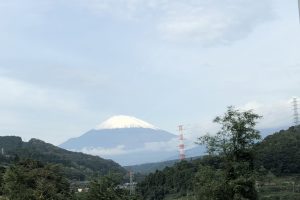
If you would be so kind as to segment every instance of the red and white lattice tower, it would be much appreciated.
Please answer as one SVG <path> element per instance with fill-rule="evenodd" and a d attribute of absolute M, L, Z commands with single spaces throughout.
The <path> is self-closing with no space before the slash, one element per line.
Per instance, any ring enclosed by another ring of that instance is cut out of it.
<path fill-rule="evenodd" d="M 179 130 L 179 143 L 180 141 L 179 146 L 179 158 L 181 161 L 185 159 L 185 152 L 184 137 L 183 132 L 184 128 L 183 130 L 183 125 L 180 125 L 178 126 Z"/>

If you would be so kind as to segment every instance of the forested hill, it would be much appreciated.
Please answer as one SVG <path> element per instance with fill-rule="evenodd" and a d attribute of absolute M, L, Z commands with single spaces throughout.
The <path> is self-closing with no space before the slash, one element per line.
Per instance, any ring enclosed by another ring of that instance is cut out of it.
<path fill-rule="evenodd" d="M 124 168 L 128 170 L 129 171 L 133 171 L 134 173 L 147 174 L 154 172 L 157 170 L 162 170 L 167 167 L 171 167 L 175 165 L 175 164 L 179 162 L 178 158 L 177 160 L 173 160 L 160 162 L 152 163 L 147 163 L 139 165 L 125 166 Z"/>
<path fill-rule="evenodd" d="M 93 156 L 81 153 L 68 151 L 37 139 L 32 139 L 28 142 L 23 142 L 20 137 L 12 136 L 5 136 L 0 138 L 0 164 L 4 165 L 8 165 L 12 163 L 18 159 L 32 159 L 40 161 L 46 163 L 61 164 L 66 174 L 70 179 L 79 180 L 84 180 L 90 176 L 92 176 L 95 174 L 101 175 L 108 174 L 108 172 L 115 172 L 124 174 L 126 170 L 118 164 L 112 161 L 101 158 L 97 156 Z"/>
<path fill-rule="evenodd" d="M 255 149 L 256 153 L 256 166 L 262 166 L 276 174 L 287 174 L 300 173 L 300 126 L 293 127 L 292 126 L 287 130 L 282 130 L 271 135 L 267 137 L 261 142 L 257 145 Z"/>
<path fill-rule="evenodd" d="M 171 167 L 167 167 L 162 170 L 151 173 L 139 184 L 138 188 L 144 199 L 176 199 L 183 196 L 187 196 L 190 194 L 194 194 L 194 188 L 197 183 L 197 178 L 204 176 L 205 180 L 209 180 L 209 173 L 213 174 L 212 171 L 205 172 L 206 175 L 197 176 L 200 168 L 204 166 L 212 169 L 216 169 L 217 172 L 223 169 L 222 159 L 217 156 L 205 156 L 188 162 L 189 161 L 180 162 Z M 271 135 L 255 145 L 254 149 L 256 169 L 258 174 L 260 174 L 262 169 L 267 169 L 263 171 L 270 172 L 267 176 L 274 173 L 277 177 L 292 176 L 296 177 L 296 174 L 300 174 L 300 126 L 296 127 L 291 127 L 286 130 L 282 130 Z M 299 199 L 299 196 L 295 197 L 290 199 Z M 265 175 L 260 175 L 260 179 Z M 270 177 L 265 179 L 270 181 Z M 155 166 L 159 166 L 157 163 Z M 142 169 L 138 168 L 136 169 L 140 170 Z M 215 184 L 219 182 L 217 180 Z M 146 167 L 142 165 L 141 167 Z M 195 198 L 191 196 L 190 198 Z"/>

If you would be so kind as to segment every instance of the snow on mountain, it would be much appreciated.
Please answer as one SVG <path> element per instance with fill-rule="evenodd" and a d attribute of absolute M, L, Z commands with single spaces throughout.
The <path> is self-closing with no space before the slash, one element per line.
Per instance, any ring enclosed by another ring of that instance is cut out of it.
<path fill-rule="evenodd" d="M 159 128 L 157 128 L 151 124 L 144 121 L 131 116 L 119 115 L 120 116 L 115 116 L 110 118 L 102 123 L 100 125 L 96 126 L 95 130 L 112 129 L 133 128 L 144 128 L 153 129 L 157 130 Z"/>
<path fill-rule="evenodd" d="M 69 150 L 77 151 L 100 156 L 104 158 L 111 159 L 123 165 L 139 164 L 149 162 L 161 161 L 178 154 L 178 138 L 176 135 L 160 129 L 149 123 L 131 116 L 120 115 L 112 117 L 102 123 L 91 130 L 76 138 L 71 138 L 59 146 Z"/>

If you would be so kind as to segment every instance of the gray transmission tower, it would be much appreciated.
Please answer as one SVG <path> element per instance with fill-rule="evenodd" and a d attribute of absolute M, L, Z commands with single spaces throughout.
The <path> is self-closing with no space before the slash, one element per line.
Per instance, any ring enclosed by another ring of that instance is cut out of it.
<path fill-rule="evenodd" d="M 130 195 L 134 195 L 135 193 L 135 184 L 133 180 L 134 178 L 134 174 L 131 170 L 129 173 L 130 179 Z"/>
<path fill-rule="evenodd" d="M 299 21 L 300 19 L 300 0 L 298 0 L 298 4 L 299 14 Z"/>
<path fill-rule="evenodd" d="M 294 123 L 296 126 L 299 125 L 299 112 L 298 108 L 299 110 L 298 104 L 298 100 L 295 96 L 293 99 L 293 103 L 294 117 Z"/>

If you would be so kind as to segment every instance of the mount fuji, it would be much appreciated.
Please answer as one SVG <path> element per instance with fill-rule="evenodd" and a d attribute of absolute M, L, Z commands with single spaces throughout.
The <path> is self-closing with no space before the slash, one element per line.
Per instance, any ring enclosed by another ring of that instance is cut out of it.
<path fill-rule="evenodd" d="M 60 147 L 70 150 L 77 151 L 99 156 L 116 161 L 122 165 L 130 165 L 162 161 L 175 156 L 178 155 L 178 138 L 176 135 L 160 129 L 149 123 L 131 116 L 120 115 L 112 117 L 97 126 L 81 136 L 76 138 L 72 138 L 60 145 Z"/>

